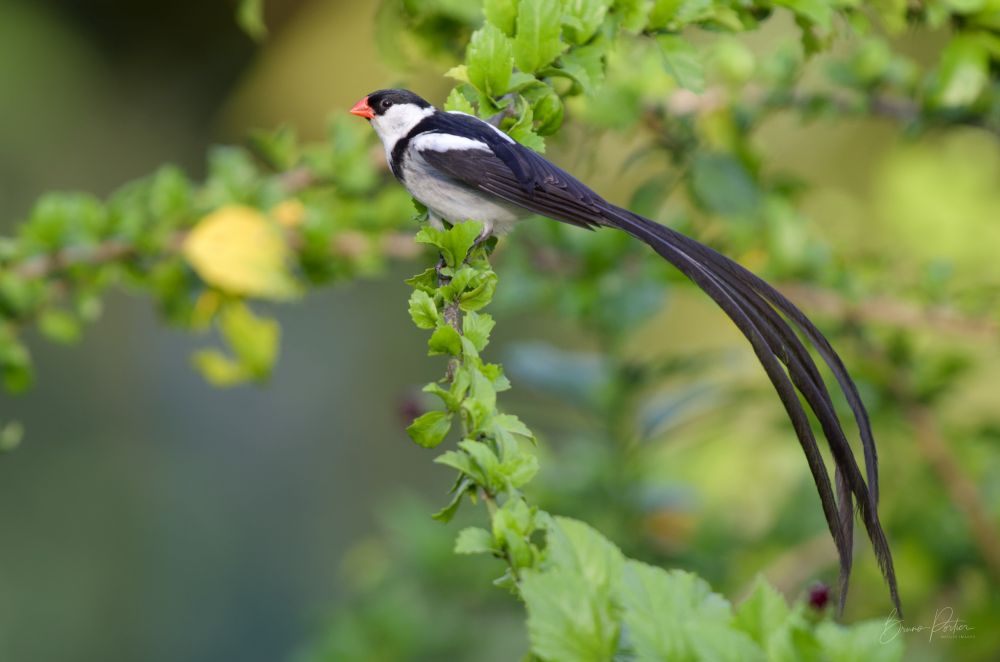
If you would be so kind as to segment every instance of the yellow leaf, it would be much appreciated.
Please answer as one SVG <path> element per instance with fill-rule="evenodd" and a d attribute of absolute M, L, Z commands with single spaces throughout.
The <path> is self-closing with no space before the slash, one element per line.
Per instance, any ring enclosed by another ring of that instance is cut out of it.
<path fill-rule="evenodd" d="M 301 226 L 305 213 L 305 206 L 297 199 L 292 198 L 281 202 L 270 210 L 270 214 L 281 226 L 291 229 Z"/>
<path fill-rule="evenodd" d="M 287 299 L 297 295 L 299 290 L 288 269 L 289 249 L 279 228 L 255 208 L 237 205 L 227 205 L 204 217 L 184 240 L 183 255 L 204 281 L 229 293 L 271 299 Z"/>

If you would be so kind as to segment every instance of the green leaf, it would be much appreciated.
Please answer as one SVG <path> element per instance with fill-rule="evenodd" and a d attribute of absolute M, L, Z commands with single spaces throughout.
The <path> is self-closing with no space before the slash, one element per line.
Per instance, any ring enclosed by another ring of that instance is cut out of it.
<path fill-rule="evenodd" d="M 618 581 L 622 570 L 623 556 L 616 546 L 596 530 L 584 522 L 564 517 L 555 517 L 548 533 L 549 560 L 554 566 L 582 575 L 594 591 L 609 592 Z"/>
<path fill-rule="evenodd" d="M 558 70 L 563 72 L 579 85 L 584 94 L 592 94 L 604 78 L 606 47 L 604 44 L 598 43 L 574 49 L 560 57 Z"/>
<path fill-rule="evenodd" d="M 485 476 L 478 467 L 473 464 L 472 457 L 466 453 L 458 451 L 448 451 L 435 458 L 434 462 L 446 466 L 452 467 L 477 482 L 485 483 Z"/>
<path fill-rule="evenodd" d="M 256 41 L 262 41 L 267 35 L 268 31 L 264 19 L 264 0 L 240 0 L 237 10 L 236 21 L 243 31 Z"/>
<path fill-rule="evenodd" d="M 552 62 L 565 48 L 560 39 L 560 20 L 561 8 L 559 0 L 520 0 L 517 18 L 517 31 L 514 41 L 514 57 L 519 70 L 528 73 L 533 73 Z"/>
<path fill-rule="evenodd" d="M 537 547 L 530 542 L 530 537 L 536 529 L 536 518 L 537 508 L 529 507 L 522 497 L 509 498 L 493 516 L 493 538 L 499 546 L 507 552 L 508 556 L 516 567 L 525 568 L 534 566 L 538 558 L 539 554 Z"/>
<path fill-rule="evenodd" d="M 460 86 L 452 89 L 447 98 L 444 106 L 445 110 L 462 112 L 471 115 L 475 115 L 475 109 L 461 90 Z"/>
<path fill-rule="evenodd" d="M 223 388 L 239 385 L 248 381 L 251 377 L 246 367 L 217 350 L 199 350 L 192 355 L 192 361 L 195 368 L 212 386 Z"/>
<path fill-rule="evenodd" d="M 275 320 L 256 316 L 244 303 L 235 303 L 225 306 L 220 315 L 220 327 L 222 334 L 238 360 L 253 379 L 262 380 L 269 376 L 278 357 L 280 327 Z"/>
<path fill-rule="evenodd" d="M 643 661 L 682 659 L 763 660 L 763 653 L 745 633 L 733 631 L 730 626 L 732 615 L 729 603 L 717 594 L 713 593 L 706 582 L 692 573 L 676 570 L 668 572 L 656 567 L 631 560 L 625 563 L 619 595 L 624 610 L 623 622 L 627 627 L 638 660 Z"/>
<path fill-rule="evenodd" d="M 650 11 L 652 7 L 652 0 L 616 0 L 615 5 L 615 10 L 622 16 L 622 27 L 630 32 L 637 33 L 644 29 L 647 24 Z"/>
<path fill-rule="evenodd" d="M 770 637 L 781 630 L 789 619 L 790 610 L 783 596 L 762 577 L 758 576 L 753 591 L 736 609 L 736 626 L 748 634 L 767 651 Z"/>
<path fill-rule="evenodd" d="M 467 49 L 466 58 L 469 80 L 479 90 L 493 97 L 499 97 L 506 93 L 509 85 L 514 61 L 512 44 L 506 35 L 497 27 L 488 22 L 473 34 Z"/>
<path fill-rule="evenodd" d="M 433 448 L 440 444 L 448 434 L 451 426 L 452 416 L 451 412 L 437 411 L 430 411 L 417 418 L 407 428 L 407 432 L 413 441 L 419 445 L 428 448 Z"/>
<path fill-rule="evenodd" d="M 481 314 L 474 312 L 469 312 L 464 316 L 463 323 L 463 333 L 473 344 L 478 351 L 482 351 L 488 343 L 490 333 L 495 326 L 495 322 L 491 316 L 487 314 Z"/>
<path fill-rule="evenodd" d="M 428 341 L 429 355 L 437 355 L 442 354 L 454 356 L 459 356 L 462 352 L 462 343 L 460 334 L 454 328 L 447 324 L 441 323 L 435 330 Z"/>
<path fill-rule="evenodd" d="M 516 442 L 516 437 L 533 443 L 535 440 L 533 433 L 517 416 L 509 414 L 498 414 L 492 418 L 492 433 L 495 438 L 504 442 Z"/>
<path fill-rule="evenodd" d="M 435 292 L 437 288 L 437 271 L 435 267 L 429 267 L 419 274 L 405 280 L 404 282 L 415 288 L 430 294 Z"/>
<path fill-rule="evenodd" d="M 537 87 L 548 88 L 548 86 L 537 78 L 532 74 L 517 71 L 512 73 L 511 80 L 508 87 L 509 91 L 514 92 L 519 92 L 532 87 Z"/>
<path fill-rule="evenodd" d="M 528 613 L 527 624 L 532 653 L 546 660 L 572 660 L 576 662 L 606 662 L 613 659 L 617 646 L 618 628 L 610 603 L 596 598 L 583 577 L 568 572 L 552 571 L 542 573 L 532 570 L 522 572 L 521 591 Z"/>
<path fill-rule="evenodd" d="M 604 20 L 605 16 L 610 4 L 610 0 L 563 0 L 563 11 L 562 18 L 564 26 L 564 31 L 568 41 L 573 44 L 583 44 L 591 39 Z"/>
<path fill-rule="evenodd" d="M 682 5 L 688 4 L 690 0 L 655 0 L 648 16 L 648 28 L 653 30 L 667 27 L 678 15 Z"/>
<path fill-rule="evenodd" d="M 552 135 L 561 127 L 564 115 L 564 105 L 559 95 L 548 84 L 526 92 L 524 96 L 530 102 L 533 119 L 538 125 L 535 131 L 541 136 Z"/>
<path fill-rule="evenodd" d="M 435 328 L 441 317 L 434 301 L 428 293 L 422 290 L 415 290 L 411 295 L 409 301 L 409 311 L 411 318 L 416 326 L 423 329 L 428 329 Z"/>
<path fill-rule="evenodd" d="M 678 35 L 661 35 L 657 39 L 667 73 L 671 75 L 680 87 L 696 92 L 704 91 L 705 78 L 702 64 L 695 48 L 690 42 Z"/>
<path fill-rule="evenodd" d="M 490 303 L 494 295 L 497 284 L 497 276 L 494 272 L 490 271 L 480 275 L 476 280 L 475 286 L 463 293 L 460 297 L 460 308 L 464 311 L 475 311 L 484 307 Z"/>
<path fill-rule="evenodd" d="M 468 395 L 461 405 L 470 415 L 470 428 L 474 431 L 480 431 L 494 413 L 496 409 L 496 391 L 490 379 L 476 369 L 471 376 L 471 387 Z M 465 357 L 467 361 L 469 353 L 465 351 Z"/>
<path fill-rule="evenodd" d="M 989 81 L 989 55 L 982 40 L 973 35 L 961 34 L 951 39 L 941 56 L 934 99 L 941 106 L 952 108 L 966 106 L 976 101 Z"/>
<path fill-rule="evenodd" d="M 691 168 L 691 190 L 696 200 L 709 212 L 727 216 L 750 217 L 757 213 L 763 201 L 761 192 L 752 175 L 740 161 L 730 153 L 699 151 L 695 156 Z"/>
<path fill-rule="evenodd" d="M 15 450 L 20 444 L 23 438 L 24 432 L 24 426 L 19 422 L 14 421 L 3 424 L 0 428 L 0 453 L 6 453 Z"/>
<path fill-rule="evenodd" d="M 834 3 L 829 2 L 829 0 L 775 0 L 774 5 L 783 6 L 793 11 L 799 17 L 818 27 L 824 31 L 828 31 L 831 27 L 834 13 Z"/>
<path fill-rule="evenodd" d="M 479 470 L 479 475 L 486 480 L 481 481 L 492 493 L 503 487 L 501 481 L 496 480 L 497 470 L 500 463 L 499 459 L 490 447 L 482 442 L 467 439 L 459 442 L 459 447 L 471 457 L 475 465 Z"/>
<path fill-rule="evenodd" d="M 460 64 L 462 65 L 457 65 L 445 72 L 445 76 L 462 83 L 470 83 L 467 64 Z"/>
<path fill-rule="evenodd" d="M 275 320 L 257 317 L 244 302 L 233 302 L 223 308 L 218 317 L 220 332 L 233 354 L 231 358 L 216 350 L 204 350 L 196 352 L 192 358 L 194 366 L 211 384 L 221 387 L 235 386 L 252 380 L 263 381 L 269 377 L 278 356 L 280 327 Z"/>
<path fill-rule="evenodd" d="M 494 543 L 492 534 L 488 531 L 479 527 L 469 527 L 460 531 L 457 537 L 454 549 L 455 554 L 470 554 L 489 553 L 493 551 Z"/>
<path fill-rule="evenodd" d="M 619 581 L 622 565 L 622 556 L 615 546 L 586 524 L 565 518 L 554 518 L 549 527 L 549 565 L 545 571 L 527 570 L 522 573 L 521 592 L 528 611 L 528 628 L 532 652 L 542 658 L 556 660 L 606 661 L 612 659 L 618 644 L 619 627 L 610 588 Z"/>
<path fill-rule="evenodd" d="M 448 230 L 441 231 L 429 226 L 422 227 L 415 237 L 416 242 L 433 245 L 439 249 L 448 267 L 455 268 L 462 264 L 468 255 L 469 251 L 482 230 L 482 224 L 473 220 L 458 223 Z"/>
<path fill-rule="evenodd" d="M 79 340 L 81 333 L 80 321 L 74 316 L 66 311 L 51 309 L 42 313 L 38 321 L 40 331 L 47 337 L 56 342 L 67 344 L 73 343 Z"/>
<path fill-rule="evenodd" d="M 510 37 L 514 37 L 515 19 L 517 12 L 517 0 L 484 0 L 483 5 L 483 12 L 486 19 L 498 28 L 506 35 Z"/>
<path fill-rule="evenodd" d="M 885 635 L 885 621 L 872 620 L 845 627 L 833 622 L 823 622 L 817 627 L 816 632 L 824 653 L 831 662 L 898 662 L 903 659 L 904 648 L 901 636 L 890 638 Z"/>
<path fill-rule="evenodd" d="M 258 130 L 251 132 L 250 139 L 251 143 L 255 148 L 271 166 L 278 170 L 287 170 L 294 166 L 299 158 L 299 148 L 295 129 L 290 125 L 284 124 L 271 131 Z"/>
<path fill-rule="evenodd" d="M 544 153 L 545 149 L 545 144 L 543 139 L 533 130 L 533 113 L 530 106 L 525 105 L 520 112 L 520 116 L 515 124 L 508 130 L 508 134 L 518 142 L 527 147 L 537 152 Z"/>
<path fill-rule="evenodd" d="M 495 478 L 496 482 L 503 485 L 505 489 L 517 489 L 529 483 L 537 474 L 540 467 L 537 458 L 532 454 L 513 445 L 513 448 L 518 448 L 517 452 L 511 457 L 505 457 L 498 469 Z"/>
<path fill-rule="evenodd" d="M 460 506 L 462 499 L 469 489 L 473 487 L 472 481 L 466 477 L 462 477 L 456 484 L 454 489 L 452 490 L 453 494 L 452 498 L 446 506 L 432 515 L 432 519 L 446 523 L 452 519 Z"/>

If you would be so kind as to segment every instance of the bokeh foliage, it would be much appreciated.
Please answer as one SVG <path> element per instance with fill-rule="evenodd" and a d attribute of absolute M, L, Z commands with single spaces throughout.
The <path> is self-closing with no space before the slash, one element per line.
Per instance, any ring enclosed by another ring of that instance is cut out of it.
<path fill-rule="evenodd" d="M 982 392 L 992 386 L 983 357 L 996 350 L 998 273 L 990 246 L 995 245 L 1000 117 L 1000 7 L 994 2 L 763 2 L 559 0 L 390 2 L 379 13 L 384 49 L 391 59 L 446 71 L 455 84 L 445 106 L 490 118 L 535 150 L 603 135 L 631 145 L 630 172 L 642 170 L 629 206 L 707 241 L 778 282 L 808 311 L 815 310 L 857 377 L 876 420 L 885 476 L 883 516 L 896 550 L 903 598 L 913 623 L 930 622 L 938 606 L 951 605 L 967 622 L 987 624 L 999 612 L 1000 543 L 996 412 Z M 548 399 L 538 479 L 526 429 L 516 418 L 442 456 L 461 473 L 456 493 L 501 497 L 487 529 L 463 529 L 458 549 L 500 555 L 527 608 L 532 650 L 543 659 L 586 658 L 564 647 L 587 641 L 596 660 L 616 650 L 642 658 L 709 655 L 695 645 L 708 640 L 740 659 L 784 646 L 762 636 L 762 628 L 809 633 L 795 642 L 824 646 L 831 659 L 873 659 L 837 637 L 878 642 L 869 624 L 842 630 L 798 601 L 791 609 L 764 582 L 734 611 L 695 577 L 622 560 L 621 552 L 646 562 L 695 570 L 734 599 L 765 561 L 788 549 L 788 562 L 767 567 L 769 579 L 794 597 L 812 580 L 830 578 L 832 557 L 815 551 L 823 530 L 806 483 L 784 498 L 778 514 L 755 526 L 739 526 L 743 504 L 755 513 L 753 490 L 772 490 L 746 473 L 773 479 L 765 444 L 751 458 L 729 446 L 749 442 L 733 430 L 700 435 L 703 453 L 677 452 L 692 419 L 732 412 L 776 411 L 765 386 L 733 375 L 734 357 L 709 351 L 686 357 L 643 350 L 666 297 L 683 300 L 689 285 L 626 237 L 538 222 L 519 230 L 494 256 L 500 279 L 480 260 L 461 267 L 455 249 L 449 269 L 472 271 L 442 286 L 426 271 L 410 304 L 417 326 L 434 328 L 431 351 L 457 357 L 447 383 L 430 387 L 444 408 L 420 416 L 410 431 L 425 446 L 442 442 L 456 417 L 480 434 L 504 382 L 494 365 L 480 360 L 493 320 L 474 308 L 497 292 L 497 319 L 555 310 L 570 333 L 586 335 L 591 352 L 544 344 L 523 345 L 507 361 L 516 382 Z M 101 310 L 101 293 L 117 284 L 152 296 L 170 323 L 196 331 L 216 330 L 225 348 L 198 351 L 192 363 L 218 386 L 265 379 L 278 355 L 280 329 L 247 301 L 289 301 L 314 285 L 379 274 L 388 259 L 418 254 L 406 235 L 414 212 L 406 195 L 388 176 L 365 128 L 345 118 L 332 121 L 327 141 L 302 146 L 290 127 L 255 135 L 247 148 L 216 148 L 202 183 L 169 166 L 103 200 L 77 193 L 46 195 L 0 251 L 0 367 L 7 390 L 24 390 L 33 378 L 22 331 L 32 324 L 53 341 L 72 342 Z M 448 602 L 472 604 L 502 631 L 522 628 L 515 601 L 488 586 L 488 573 L 451 585 L 443 577 L 466 562 L 438 543 L 448 531 L 397 515 L 392 541 L 365 542 L 372 557 L 391 556 L 390 569 L 357 573 L 357 596 L 340 612 L 316 658 L 411 659 L 488 654 L 472 637 L 441 625 L 428 614 L 467 616 Z M 770 123 L 791 118 L 812 124 L 872 120 L 889 125 L 902 144 L 871 185 L 878 215 L 868 231 L 836 241 L 818 231 L 807 215 L 810 181 L 767 161 L 760 139 Z M 847 619 L 886 615 L 878 575 L 866 560 L 860 563 Z M 986 659 L 999 637 L 982 626 L 974 639 L 951 641 L 952 655 Z M 587 624 L 561 622 L 567 594 L 594 600 Z M 475 302 L 458 329 L 443 318 L 451 300 L 462 291 Z M 797 39 L 753 42 L 775 22 L 795 23 Z M 241 7 L 242 25 L 263 37 L 259 1 Z M 659 587 L 651 595 L 677 603 L 638 605 L 636 585 Z M 778 416 L 759 414 L 778 444 L 788 442 Z M 20 429 L 6 421 L 0 447 L 15 447 Z M 425 240 L 448 255 L 448 238 L 424 233 Z M 614 543 L 574 520 L 548 517 L 547 512 L 586 520 Z M 937 44 L 932 53 L 912 47 L 919 37 Z M 949 643 L 936 641 L 923 654 L 933 656 Z M 569 556 L 589 564 L 567 569 Z"/>

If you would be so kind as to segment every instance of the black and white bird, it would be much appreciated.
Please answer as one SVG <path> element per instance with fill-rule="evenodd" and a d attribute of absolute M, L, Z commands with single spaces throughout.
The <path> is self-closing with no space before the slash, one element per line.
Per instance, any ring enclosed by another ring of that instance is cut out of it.
<path fill-rule="evenodd" d="M 471 218 L 484 223 L 484 235 L 506 233 L 517 221 L 536 214 L 588 229 L 615 227 L 644 242 L 694 282 L 718 304 L 750 342 L 785 407 L 806 456 L 840 560 L 840 603 L 843 608 L 852 561 L 854 509 L 855 501 L 897 611 L 899 604 L 891 553 L 877 513 L 878 491 L 877 455 L 868 415 L 857 389 L 843 363 L 822 333 L 797 307 L 764 280 L 718 252 L 674 230 L 612 204 L 572 176 L 489 123 L 463 112 L 443 112 L 409 90 L 389 89 L 373 92 L 358 102 L 349 112 L 369 120 L 382 142 L 391 171 L 412 196 L 428 208 L 431 222 L 461 223 Z M 862 475 L 821 374 L 798 332 L 807 339 L 829 367 L 844 394 L 860 432 L 867 477 Z M 836 466 L 833 487 L 800 396 L 820 423 Z"/>

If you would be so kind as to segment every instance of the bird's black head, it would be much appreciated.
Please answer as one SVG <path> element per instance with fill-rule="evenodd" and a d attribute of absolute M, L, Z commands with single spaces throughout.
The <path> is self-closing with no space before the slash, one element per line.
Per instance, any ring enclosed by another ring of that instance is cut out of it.
<path fill-rule="evenodd" d="M 370 119 L 382 115 L 395 105 L 412 104 L 422 109 L 432 106 L 427 101 L 410 91 L 402 89 L 383 89 L 371 93 L 361 100 L 351 109 L 351 113 Z"/>

